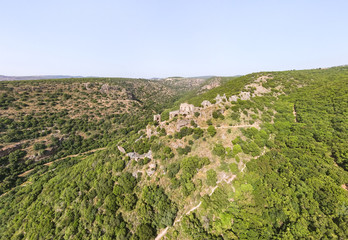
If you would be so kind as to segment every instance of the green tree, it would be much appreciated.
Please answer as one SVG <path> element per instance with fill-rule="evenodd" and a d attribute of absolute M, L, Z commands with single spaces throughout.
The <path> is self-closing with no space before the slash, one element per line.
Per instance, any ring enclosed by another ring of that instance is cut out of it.
<path fill-rule="evenodd" d="M 132 174 L 128 172 L 124 172 L 118 179 L 118 182 L 121 187 L 123 188 L 125 193 L 131 193 L 136 185 L 137 183 L 136 178 L 132 176 Z"/>
<path fill-rule="evenodd" d="M 216 135 L 216 131 L 215 127 L 211 125 L 212 126 L 209 126 L 207 130 L 210 136 L 213 137 Z"/>
<path fill-rule="evenodd" d="M 152 239 L 155 235 L 155 229 L 154 229 L 148 224 L 141 224 L 137 227 L 136 232 L 136 233 L 139 238 L 139 240 L 147 240 Z"/>
<path fill-rule="evenodd" d="M 223 145 L 221 144 L 216 144 L 213 149 L 213 154 L 214 154 L 220 157 L 224 157 L 226 153 L 226 151 Z"/>
<path fill-rule="evenodd" d="M 231 163 L 229 166 L 230 170 L 233 174 L 237 174 L 239 172 L 238 165 L 235 163 Z"/>
<path fill-rule="evenodd" d="M 236 156 L 237 154 L 242 152 L 242 149 L 240 145 L 239 144 L 235 144 L 233 147 L 233 155 Z"/>
<path fill-rule="evenodd" d="M 136 204 L 137 200 L 137 198 L 135 194 L 125 194 L 123 199 L 122 206 L 126 211 L 129 211 L 133 210 Z"/>

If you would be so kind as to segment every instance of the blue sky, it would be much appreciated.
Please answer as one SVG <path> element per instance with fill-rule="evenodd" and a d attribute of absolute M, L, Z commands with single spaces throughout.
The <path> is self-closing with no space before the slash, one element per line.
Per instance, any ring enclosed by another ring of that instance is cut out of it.
<path fill-rule="evenodd" d="M 121 1 L 93 0 L 30 0 L 0 1 L 0 75 L 36 75 L 61 74 L 91 76 L 138 77 L 196 76 L 209 75 L 227 76 L 269 70 L 304 69 L 348 64 L 348 1 L 294 0 L 285 1 L 255 0 L 236 1 L 232 0 L 128 0 Z"/>

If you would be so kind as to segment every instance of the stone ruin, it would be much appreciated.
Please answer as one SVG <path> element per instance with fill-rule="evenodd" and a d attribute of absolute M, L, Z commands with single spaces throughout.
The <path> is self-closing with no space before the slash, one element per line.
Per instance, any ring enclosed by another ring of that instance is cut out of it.
<path fill-rule="evenodd" d="M 216 104 L 222 103 L 223 102 L 227 102 L 227 98 L 225 94 L 222 96 L 221 97 L 219 93 L 215 99 L 216 100 Z"/>
<path fill-rule="evenodd" d="M 190 121 L 185 119 L 181 119 L 183 120 L 179 120 L 176 125 L 177 132 L 178 130 L 179 132 L 181 128 L 187 126 L 188 126 L 190 125 Z"/>
<path fill-rule="evenodd" d="M 201 104 L 202 107 L 196 107 L 192 104 L 184 103 L 180 104 L 180 106 L 179 110 L 169 112 L 169 118 L 170 120 L 178 116 L 193 117 L 195 112 L 199 112 L 201 117 L 207 118 L 211 117 L 212 111 L 211 106 L 215 106 L 210 101 L 206 100 L 204 100 Z M 219 104 L 225 102 L 235 102 L 239 99 L 244 100 L 250 100 L 251 96 L 251 92 L 242 92 L 237 96 L 238 95 L 233 95 L 227 99 L 226 94 L 223 94 L 223 96 L 217 95 L 215 99 L 216 103 L 214 104 Z M 161 119 L 160 115 L 158 114 L 159 115 L 154 115 L 154 121 L 156 121 L 160 123 Z M 178 131 L 182 126 L 188 125 L 188 123 L 180 122 L 177 126 Z M 150 129 L 147 129 L 147 135 L 150 136 L 153 134 Z"/>
<path fill-rule="evenodd" d="M 169 119 L 171 119 L 177 116 L 181 115 L 190 117 L 194 116 L 194 113 L 200 111 L 200 109 L 199 107 L 195 107 L 193 104 L 183 103 L 181 104 L 180 105 L 180 109 L 175 111 L 170 112 L 169 115 Z"/>
<path fill-rule="evenodd" d="M 229 101 L 232 102 L 237 102 L 238 98 L 239 97 L 235 95 L 231 95 L 233 96 L 229 97 Z"/>
<path fill-rule="evenodd" d="M 212 105 L 210 101 L 206 100 L 204 100 L 201 104 L 202 107 L 204 108 L 208 107 Z"/>
<path fill-rule="evenodd" d="M 177 111 L 171 111 L 169 114 L 169 119 L 173 119 L 175 117 L 179 116 L 180 112 L 179 114 L 179 110 L 175 110 Z"/>
<path fill-rule="evenodd" d="M 151 163 L 153 164 L 149 164 L 149 167 L 147 171 L 146 169 L 146 172 L 148 176 L 152 176 L 155 172 L 157 167 L 156 163 Z"/>
<path fill-rule="evenodd" d="M 146 134 L 148 138 L 149 138 L 154 135 L 157 135 L 158 133 L 156 129 L 157 128 L 150 125 L 147 125 L 146 130 Z"/>
<path fill-rule="evenodd" d="M 180 105 L 179 113 L 182 115 L 191 116 L 189 115 L 194 115 L 195 109 L 196 111 L 196 107 L 192 104 L 183 103 L 181 104 Z M 198 111 L 199 109 L 199 108 L 197 109 Z"/>
<path fill-rule="evenodd" d="M 160 123 L 161 121 L 161 115 L 159 114 L 155 115 L 154 116 L 154 121 Z"/>
<path fill-rule="evenodd" d="M 130 157 L 130 159 L 135 159 L 133 160 L 138 161 L 139 159 L 150 158 L 148 159 L 153 159 L 152 152 L 150 149 L 148 152 L 143 154 L 139 154 L 135 152 L 131 152 L 126 154 L 126 156 Z"/>

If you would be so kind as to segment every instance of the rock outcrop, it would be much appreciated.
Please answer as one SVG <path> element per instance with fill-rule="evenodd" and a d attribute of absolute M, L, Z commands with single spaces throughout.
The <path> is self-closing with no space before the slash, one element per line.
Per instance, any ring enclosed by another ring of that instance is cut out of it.
<path fill-rule="evenodd" d="M 157 163 L 151 163 L 153 164 L 149 164 L 149 168 L 146 172 L 148 176 L 151 176 L 155 173 L 157 165 L 155 164 Z"/>
<path fill-rule="evenodd" d="M 120 146 L 117 146 L 117 147 L 120 152 L 125 154 L 126 152 L 124 148 Z"/>
<path fill-rule="evenodd" d="M 218 94 L 215 99 L 216 100 L 216 104 L 222 103 L 223 102 L 227 102 L 227 98 L 225 94 L 222 96 L 219 95 L 221 94 Z"/>
<path fill-rule="evenodd" d="M 250 92 L 241 92 L 240 95 L 239 94 L 241 100 L 250 100 L 250 95 L 251 97 Z"/>

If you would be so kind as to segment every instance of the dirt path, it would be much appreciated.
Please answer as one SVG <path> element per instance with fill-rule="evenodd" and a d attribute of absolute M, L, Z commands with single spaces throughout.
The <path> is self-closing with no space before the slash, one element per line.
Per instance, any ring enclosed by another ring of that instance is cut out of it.
<path fill-rule="evenodd" d="M 233 129 L 240 128 L 253 127 L 257 128 L 259 127 L 258 124 L 255 124 L 251 125 L 244 125 L 228 126 L 224 126 L 216 127 L 216 129 Z M 202 129 L 208 129 L 208 127 L 199 127 Z"/>
<path fill-rule="evenodd" d="M 242 173 L 246 167 L 246 166 L 245 162 L 244 165 L 241 170 Z"/>
<path fill-rule="evenodd" d="M 295 108 L 295 104 L 293 107 L 293 114 L 295 118 L 294 121 L 297 122 L 297 114 Z"/>
<path fill-rule="evenodd" d="M 178 222 L 180 222 L 183 216 L 184 215 L 188 215 L 192 212 L 199 208 L 202 203 L 202 201 L 200 201 L 197 205 L 193 207 L 188 211 L 180 216 L 180 217 L 175 220 L 173 226 Z M 225 179 L 225 178 L 222 179 L 217 182 L 215 187 L 213 187 L 211 193 L 208 195 L 211 196 L 213 194 L 218 187 L 219 186 L 217 185 L 223 181 L 227 183 L 230 183 L 236 176 L 237 175 L 232 175 L 229 179 Z M 168 226 L 159 233 L 155 239 L 155 240 L 159 240 L 166 235 L 166 234 L 170 227 Z"/>
<path fill-rule="evenodd" d="M 107 148 L 105 147 L 101 147 L 103 148 L 93 149 L 86 152 L 81 153 L 72 155 L 69 155 L 67 156 L 53 161 L 43 164 L 45 166 L 49 166 L 55 162 L 63 160 L 67 158 L 77 157 L 78 156 L 86 154 L 95 152 L 99 150 L 103 150 Z M 18 175 L 18 177 L 24 177 L 26 176 L 36 168 L 34 167 L 35 168 L 26 171 Z"/>
<path fill-rule="evenodd" d="M 48 163 L 43 164 L 43 165 L 48 166 L 54 163 L 55 162 L 60 161 L 67 158 L 71 157 L 75 157 L 89 153 L 91 153 L 95 152 L 99 150 L 103 150 L 107 148 L 106 147 L 102 147 L 102 148 L 95 149 L 89 150 L 89 151 L 78 154 L 70 155 L 53 161 Z M 34 170 L 36 168 L 34 167 L 35 168 L 26 171 L 18 175 L 18 177 L 24 177 Z M 17 187 L 18 187 L 17 185 L 1 195 L 0 196 L 1 197 L 5 195 Z M 25 186 L 27 184 L 31 184 L 31 182 L 27 182 L 29 181 L 25 182 L 20 185 L 19 186 Z"/>
<path fill-rule="evenodd" d="M 166 227 L 165 229 L 161 231 L 159 235 L 155 238 L 155 240 L 159 240 L 166 235 L 167 231 L 168 231 L 169 227 Z"/>

